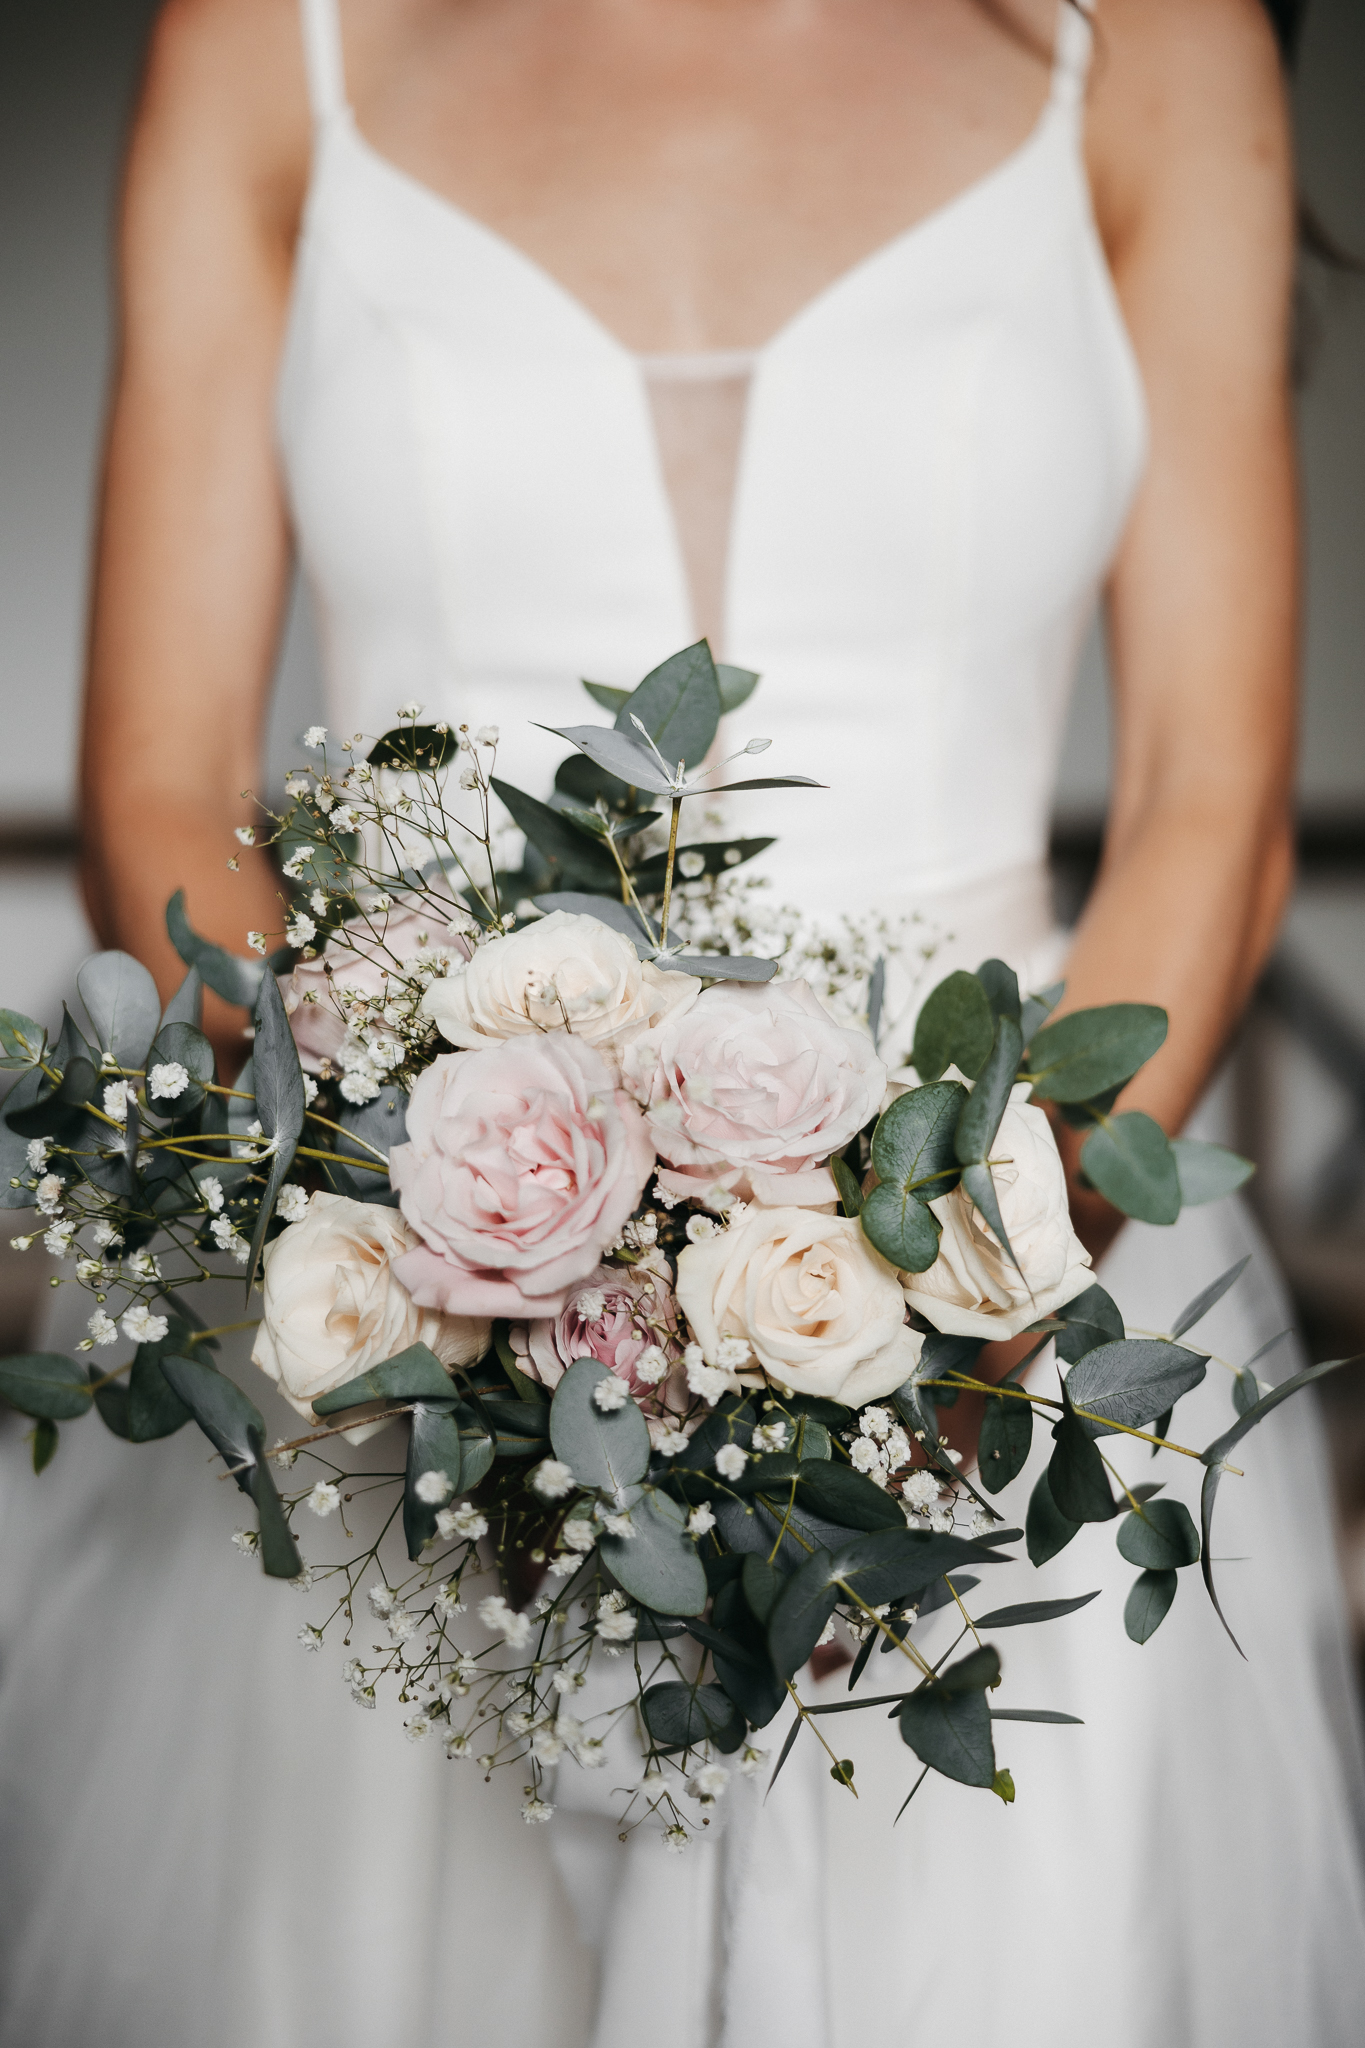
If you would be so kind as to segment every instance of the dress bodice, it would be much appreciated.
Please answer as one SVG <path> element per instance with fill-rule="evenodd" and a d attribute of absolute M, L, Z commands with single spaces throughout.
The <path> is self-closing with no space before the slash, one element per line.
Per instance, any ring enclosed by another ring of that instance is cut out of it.
<path fill-rule="evenodd" d="M 772 736 L 765 769 L 818 775 L 828 792 L 746 797 L 730 829 L 778 834 L 771 862 L 784 898 L 818 911 L 912 904 L 1040 868 L 1069 690 L 1084 632 L 1122 529 L 1144 456 L 1144 412 L 1138 375 L 1092 215 L 1079 132 L 1089 23 L 1063 3 L 1052 92 L 1035 130 L 997 169 L 832 282 L 750 358 L 724 565 L 723 655 L 764 675 L 737 737 Z M 435 715 L 503 728 L 505 773 L 543 795 L 563 745 L 536 728 L 590 715 L 575 678 L 628 685 L 695 634 L 687 568 L 661 451 L 651 373 L 580 302 L 517 248 L 377 154 L 358 131 L 345 96 L 334 0 L 303 0 L 318 133 L 280 389 L 280 435 L 300 548 L 318 615 L 334 726 L 382 731 L 399 703 L 416 696 Z"/>

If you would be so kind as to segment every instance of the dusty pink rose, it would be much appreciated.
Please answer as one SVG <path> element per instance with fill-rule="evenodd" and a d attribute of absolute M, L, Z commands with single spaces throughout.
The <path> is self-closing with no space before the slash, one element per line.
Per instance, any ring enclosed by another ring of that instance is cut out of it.
<path fill-rule="evenodd" d="M 558 1315 L 574 1285 L 593 1271 L 636 1207 L 655 1161 L 641 1112 L 615 1084 L 600 1053 L 568 1033 L 510 1040 L 483 1050 L 441 1056 L 418 1078 L 408 1108 L 409 1142 L 390 1153 L 390 1171 L 405 1216 L 424 1243 L 395 1262 L 395 1271 L 418 1305 L 457 1314 L 537 1317 Z"/>
<path fill-rule="evenodd" d="M 644 1107 L 658 1153 L 679 1171 L 659 1175 L 664 1187 L 677 1196 L 724 1190 L 770 1204 L 833 1203 L 835 1186 L 823 1163 L 880 1110 L 887 1072 L 866 1035 L 835 1022 L 804 980 L 758 986 L 719 984 L 707 989 L 690 1009 L 634 1042 L 624 1053 L 624 1080 Z"/>
<path fill-rule="evenodd" d="M 454 902 L 440 899 L 417 905 L 401 898 L 389 912 L 374 912 L 340 927 L 350 938 L 334 937 L 316 959 L 300 961 L 289 976 L 281 977 L 281 989 L 303 1068 L 318 1073 L 325 1062 L 337 1063 L 348 1028 L 343 990 L 383 1004 L 389 981 L 423 951 L 443 952 L 460 961 L 468 960 L 470 949 L 460 929 L 469 920 Z"/>
<path fill-rule="evenodd" d="M 528 1375 L 550 1389 L 557 1385 L 568 1366 L 578 1358 L 597 1358 L 624 1382 L 650 1419 L 677 1423 L 690 1404 L 683 1362 L 683 1343 L 672 1285 L 663 1272 L 649 1268 L 603 1264 L 573 1289 L 558 1316 L 510 1326 L 509 1338 Z"/>

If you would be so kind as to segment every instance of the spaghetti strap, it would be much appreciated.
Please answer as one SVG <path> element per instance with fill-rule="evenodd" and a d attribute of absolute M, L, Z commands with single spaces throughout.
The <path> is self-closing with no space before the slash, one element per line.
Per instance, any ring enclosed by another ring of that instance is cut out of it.
<path fill-rule="evenodd" d="M 343 46 L 337 10 L 337 0 L 300 0 L 301 21 L 310 104 L 315 122 L 321 125 L 347 110 Z"/>
<path fill-rule="evenodd" d="M 1094 0 L 1059 0 L 1055 40 L 1051 99 L 1054 105 L 1079 109 L 1084 100 L 1094 43 Z"/>

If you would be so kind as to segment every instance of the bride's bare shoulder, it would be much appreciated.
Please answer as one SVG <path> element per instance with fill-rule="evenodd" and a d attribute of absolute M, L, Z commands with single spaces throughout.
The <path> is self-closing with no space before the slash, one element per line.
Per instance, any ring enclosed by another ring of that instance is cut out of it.
<path fill-rule="evenodd" d="M 1289 156 L 1283 81 L 1274 35 L 1262 0 L 1100 0 L 1087 139 L 1097 211 L 1111 254 L 1118 254 L 1169 206 L 1183 206 L 1192 188 L 1214 178 L 1221 200 L 1238 209 L 1275 204 L 1271 194 L 1287 189 Z"/>

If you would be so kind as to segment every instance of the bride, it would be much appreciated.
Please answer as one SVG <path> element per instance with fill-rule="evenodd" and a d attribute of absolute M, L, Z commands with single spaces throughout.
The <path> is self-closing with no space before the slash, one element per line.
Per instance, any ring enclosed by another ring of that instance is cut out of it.
<path fill-rule="evenodd" d="M 828 795 L 755 801 L 735 826 L 779 835 L 778 888 L 807 907 L 929 920 L 941 969 L 999 952 L 1045 980 L 1065 952 L 1069 1004 L 1142 999 L 1171 1012 L 1170 1041 L 1127 1098 L 1176 1131 L 1200 1099 L 1273 937 L 1289 884 L 1296 591 L 1285 337 L 1293 210 L 1274 44 L 1254 0 L 1101 0 L 1098 22 L 1069 0 L 306 0 L 170 0 L 158 25 L 129 165 L 122 240 L 123 336 L 99 544 L 84 791 L 89 906 L 98 932 L 177 980 L 161 909 L 183 883 L 197 925 L 232 946 L 281 922 L 267 857 L 225 858 L 248 806 L 293 547 L 317 606 L 334 730 L 383 731 L 400 701 L 503 731 L 518 780 L 545 787 L 560 749 L 532 726 L 575 717 L 576 673 L 626 685 L 696 634 L 765 677 L 752 714 L 777 770 L 819 774 Z M 458 2042 L 903 2048 L 964 2030 L 1018 2048 L 1333 2048 L 1355 2036 L 1365 1980 L 1365 1907 L 1352 1811 L 1358 1763 L 1314 1417 L 1292 1403 L 1275 1420 L 1277 1462 L 1251 1460 L 1220 1530 L 1240 1662 L 1194 1587 L 1141 1650 L 1119 1625 L 1127 1578 L 1104 1531 L 1083 1531 L 1048 1590 L 1105 1596 L 1009 1651 L 1015 1693 L 1087 1724 L 1011 1734 L 1017 1805 L 931 1785 L 893 1830 L 906 1768 L 892 1729 L 856 1804 L 799 1748 L 770 1802 L 675 1861 L 642 1829 L 624 1849 L 573 1782 L 550 1830 L 516 1829 L 517 1788 L 409 1750 L 293 1641 L 302 1612 L 231 1557 L 231 1509 L 188 1433 L 135 1454 L 86 1424 L 39 1484 L 12 1454 L 5 1473 L 0 1768 L 6 1823 L 4 2047 L 439 2048 Z M 1253 1268 L 1198 1334 L 1236 1368 L 1288 1321 L 1275 1276 L 1236 1205 L 1191 1211 L 1170 1231 L 1127 1225 L 1078 1185 L 1074 1211 L 1132 1328 L 1167 1330 L 1187 1298 L 1249 1248 Z M 1100 884 L 1069 945 L 1053 930 L 1043 861 L 1053 773 L 1079 644 L 1103 591 L 1115 673 L 1116 788 Z M 1188 1405 L 1194 1442 L 1230 1422 L 1229 1379 L 1218 1367 Z M 224 1059 L 241 1058 L 240 1016 L 213 1017 Z"/>

